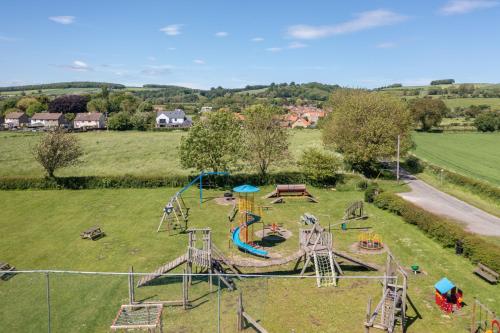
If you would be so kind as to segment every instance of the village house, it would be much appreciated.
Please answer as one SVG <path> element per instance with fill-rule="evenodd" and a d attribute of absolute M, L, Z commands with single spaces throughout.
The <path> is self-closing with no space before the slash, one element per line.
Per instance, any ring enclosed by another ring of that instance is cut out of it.
<path fill-rule="evenodd" d="M 312 125 L 311 124 L 308 120 L 307 120 L 303 118 L 300 118 L 291 125 L 292 128 L 306 128 Z"/>
<path fill-rule="evenodd" d="M 212 112 L 213 108 L 214 107 L 208 106 L 203 106 L 202 108 L 201 106 L 200 112 L 201 114 L 205 113 L 209 113 Z"/>
<path fill-rule="evenodd" d="M 87 129 L 100 129 L 105 128 L 106 124 L 105 117 L 103 113 L 96 112 L 92 113 L 78 113 L 75 118 L 73 124 L 74 122 L 74 128 L 78 129 L 82 128 Z"/>
<path fill-rule="evenodd" d="M 56 113 L 42 112 L 40 113 L 35 113 L 31 118 L 30 125 L 33 126 L 49 128 L 59 127 L 65 125 L 66 123 L 63 113 Z"/>
<path fill-rule="evenodd" d="M 184 111 L 180 109 L 177 109 L 173 111 L 161 111 L 157 112 L 156 121 L 156 127 L 170 127 L 174 128 L 179 127 L 185 128 L 186 127 L 190 127 L 192 124 L 191 119 L 187 118 Z"/>
<path fill-rule="evenodd" d="M 22 127 L 28 124 L 29 122 L 28 116 L 23 112 L 12 112 L 7 114 L 6 114 L 4 122 L 5 126 L 10 128 L 17 127 Z"/>

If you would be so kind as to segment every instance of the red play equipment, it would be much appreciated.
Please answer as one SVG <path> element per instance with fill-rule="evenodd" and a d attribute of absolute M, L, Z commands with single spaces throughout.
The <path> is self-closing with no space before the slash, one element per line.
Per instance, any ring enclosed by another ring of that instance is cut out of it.
<path fill-rule="evenodd" d="M 459 289 L 449 280 L 445 277 L 439 281 L 435 284 L 435 301 L 438 306 L 444 311 L 449 314 L 455 310 L 461 309 L 463 302 L 463 292 Z"/>

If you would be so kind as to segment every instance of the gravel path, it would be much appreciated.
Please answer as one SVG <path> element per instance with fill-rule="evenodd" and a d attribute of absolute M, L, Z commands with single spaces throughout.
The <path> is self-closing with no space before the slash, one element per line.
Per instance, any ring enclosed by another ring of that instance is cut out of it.
<path fill-rule="evenodd" d="M 492 236 L 500 236 L 500 218 L 499 218 L 443 192 L 418 179 L 410 175 L 406 174 L 402 177 L 410 187 L 412 191 L 404 193 L 399 193 L 398 195 L 424 209 L 435 214 L 445 216 L 457 221 L 463 223 L 467 230 L 478 234 Z"/>

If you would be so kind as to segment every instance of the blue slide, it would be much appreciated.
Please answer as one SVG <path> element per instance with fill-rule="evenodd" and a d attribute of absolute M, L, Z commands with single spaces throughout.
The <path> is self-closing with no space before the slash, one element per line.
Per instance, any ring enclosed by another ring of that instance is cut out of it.
<path fill-rule="evenodd" d="M 268 252 L 263 250 L 261 250 L 251 246 L 251 245 L 243 242 L 240 238 L 241 228 L 247 228 L 252 224 L 260 221 L 260 216 L 247 212 L 247 214 L 253 218 L 249 222 L 248 220 L 244 226 L 235 228 L 232 235 L 232 240 L 233 242 L 237 247 L 250 253 L 257 256 L 266 257 L 268 256 Z"/>

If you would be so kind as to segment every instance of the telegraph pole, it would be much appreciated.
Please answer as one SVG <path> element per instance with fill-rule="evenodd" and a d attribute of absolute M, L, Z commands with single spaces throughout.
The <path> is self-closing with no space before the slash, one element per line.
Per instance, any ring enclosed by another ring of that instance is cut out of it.
<path fill-rule="evenodd" d="M 398 135 L 397 138 L 397 171 L 396 169 L 397 175 L 397 181 L 399 184 L 400 176 L 400 135 Z"/>

